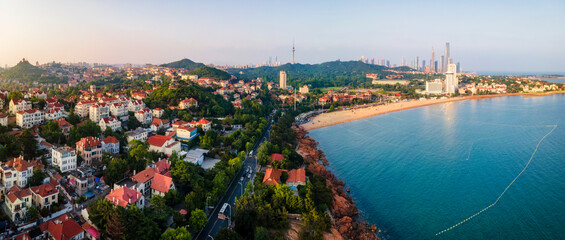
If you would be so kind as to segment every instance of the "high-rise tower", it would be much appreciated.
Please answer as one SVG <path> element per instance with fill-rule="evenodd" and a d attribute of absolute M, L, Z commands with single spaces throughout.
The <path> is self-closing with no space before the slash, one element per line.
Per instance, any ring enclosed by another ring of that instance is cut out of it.
<path fill-rule="evenodd" d="M 431 72 L 435 72 L 434 64 L 435 60 L 435 54 L 433 46 L 432 48 L 432 52 L 431 56 L 430 69 Z"/>
<path fill-rule="evenodd" d="M 294 38 L 293 40 L 292 55 L 292 60 L 291 64 L 295 64 L 295 53 Z"/>
<path fill-rule="evenodd" d="M 446 42 L 445 48 L 445 52 L 444 56 L 445 56 L 443 68 L 443 71 L 446 72 L 448 71 L 448 67 L 450 59 L 450 46 L 449 42 Z"/>
<path fill-rule="evenodd" d="M 285 89 L 287 88 L 286 84 L 287 80 L 287 75 L 285 71 L 280 71 L 280 83 L 279 85 L 281 89 Z"/>
<path fill-rule="evenodd" d="M 446 72 L 445 73 L 446 77 L 445 82 L 445 91 L 449 94 L 453 94 L 458 88 L 457 68 L 455 64 L 449 64 Z"/>

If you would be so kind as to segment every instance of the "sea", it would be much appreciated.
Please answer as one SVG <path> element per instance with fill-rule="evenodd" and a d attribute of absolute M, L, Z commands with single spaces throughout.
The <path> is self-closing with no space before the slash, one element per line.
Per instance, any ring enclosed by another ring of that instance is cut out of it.
<path fill-rule="evenodd" d="M 381 115 L 310 131 L 309 135 L 319 141 L 319 148 L 324 151 L 330 163 L 329 169 L 351 189 L 351 195 L 360 211 L 360 217 L 381 229 L 380 237 L 389 239 L 565 239 L 565 94 L 539 97 L 513 96 L 461 101 L 434 105 Z"/>

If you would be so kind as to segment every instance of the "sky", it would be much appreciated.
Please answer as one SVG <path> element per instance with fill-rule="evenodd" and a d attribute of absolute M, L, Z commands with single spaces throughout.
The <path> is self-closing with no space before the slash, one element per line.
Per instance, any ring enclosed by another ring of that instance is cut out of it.
<path fill-rule="evenodd" d="M 293 39 L 296 47 L 296 62 L 312 64 L 336 60 L 358 60 L 361 56 L 390 60 L 392 64 L 400 64 L 402 56 L 409 62 L 417 56 L 429 63 L 433 46 L 437 60 L 443 54 L 445 42 L 450 42 L 453 62 L 460 62 L 464 71 L 551 72 L 565 72 L 565 0 L 509 1 L 484 0 L 466 1 L 423 1 L 415 0 L 393 1 L 245 1 L 182 1 L 102 0 L 90 1 L 52 0 L 48 1 L 0 0 L 0 66 L 13 66 L 24 57 L 33 62 L 80 62 L 116 64 L 128 63 L 137 64 L 160 64 L 187 58 L 203 63 L 239 65 L 264 63 L 271 57 L 285 63 L 290 61 Z"/>

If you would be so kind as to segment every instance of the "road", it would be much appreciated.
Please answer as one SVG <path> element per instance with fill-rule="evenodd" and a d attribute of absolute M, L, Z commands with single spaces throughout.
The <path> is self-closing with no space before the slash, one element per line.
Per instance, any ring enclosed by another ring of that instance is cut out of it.
<path fill-rule="evenodd" d="M 242 164 L 242 168 L 236 175 L 228 185 L 228 189 L 226 193 L 214 208 L 208 219 L 208 223 L 206 225 L 196 237 L 195 239 L 199 239 L 203 240 L 208 239 L 213 239 L 208 236 L 215 236 L 221 228 L 228 227 L 228 217 L 224 220 L 218 218 L 218 214 L 220 209 L 224 203 L 229 203 L 230 207 L 227 208 L 224 214 L 231 217 L 235 210 L 235 197 L 239 198 L 245 190 L 246 185 L 249 181 L 254 178 L 257 167 L 256 152 L 261 143 L 268 139 L 271 126 L 271 114 L 268 119 L 267 129 L 263 133 L 260 139 L 252 149 L 253 155 L 248 156 Z M 251 179 L 244 177 L 244 173 L 248 171 L 248 168 L 252 170 Z M 243 177 L 243 181 L 239 180 Z"/>

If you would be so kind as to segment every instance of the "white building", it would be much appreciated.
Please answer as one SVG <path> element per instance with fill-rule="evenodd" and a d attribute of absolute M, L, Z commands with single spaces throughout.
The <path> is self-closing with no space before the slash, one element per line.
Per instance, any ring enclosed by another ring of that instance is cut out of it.
<path fill-rule="evenodd" d="M 287 75 L 285 71 L 280 71 L 280 77 L 279 82 L 280 80 L 279 87 L 282 89 L 286 89 L 287 87 Z"/>
<path fill-rule="evenodd" d="M 128 116 L 128 110 L 127 106 L 123 103 L 115 103 L 110 105 L 110 112 L 112 116 L 118 117 L 120 118 Z"/>
<path fill-rule="evenodd" d="M 160 108 L 155 108 L 154 110 L 153 108 L 152 114 L 153 112 L 153 117 L 156 118 L 161 118 L 164 112 L 164 110 Z"/>
<path fill-rule="evenodd" d="M 134 140 L 138 140 L 143 142 L 147 141 L 148 135 L 147 131 L 142 128 L 136 128 L 138 129 L 128 131 L 126 132 L 127 138 L 128 143 Z"/>
<path fill-rule="evenodd" d="M 178 126 L 176 130 L 176 138 L 182 140 L 188 141 L 192 140 L 199 135 L 197 129 L 192 127 L 186 126 Z"/>
<path fill-rule="evenodd" d="M 0 187 L 1 194 L 3 194 L 13 186 L 18 186 L 23 189 L 27 184 L 29 177 L 31 177 L 33 173 L 33 168 L 32 164 L 26 161 L 21 156 L 9 161 L 1 165 L 0 170 L 0 180 L 2 184 Z"/>
<path fill-rule="evenodd" d="M 65 115 L 63 109 L 59 108 L 52 108 L 46 111 L 45 110 L 44 116 L 46 121 L 57 120 L 65 117 Z"/>
<path fill-rule="evenodd" d="M 299 92 L 302 94 L 308 94 L 309 92 L 309 87 L 307 85 L 303 85 L 305 86 L 299 88 Z"/>
<path fill-rule="evenodd" d="M 8 115 L 4 113 L 0 113 L 0 125 L 4 126 L 8 126 Z"/>
<path fill-rule="evenodd" d="M 150 137 L 147 141 L 149 144 L 149 151 L 154 151 L 164 153 L 168 155 L 171 155 L 174 151 L 178 153 L 181 149 L 181 144 L 174 139 L 168 136 L 159 135 L 155 135 Z"/>
<path fill-rule="evenodd" d="M 448 67 L 446 74 L 445 72 L 446 77 L 445 84 L 445 92 L 449 94 L 452 94 L 456 92 L 458 88 L 458 81 L 456 69 L 457 69 L 456 64 L 449 64 Z"/>
<path fill-rule="evenodd" d="M 428 94 L 442 94 L 443 90 L 443 85 L 440 79 L 435 79 L 435 80 L 430 82 L 426 82 L 426 86 L 425 93 Z"/>
<path fill-rule="evenodd" d="M 196 99 L 192 98 L 188 99 L 185 99 L 181 101 L 180 101 L 179 105 L 179 109 L 187 109 L 194 106 L 194 107 L 198 107 L 198 101 Z"/>
<path fill-rule="evenodd" d="M 29 128 L 35 125 L 39 125 L 43 123 L 44 117 L 44 115 L 43 111 L 36 109 L 31 109 L 27 110 L 21 111 L 16 114 L 16 124 L 21 127 L 24 128 Z"/>
<path fill-rule="evenodd" d="M 108 136 L 101 142 L 102 144 L 102 151 L 104 152 L 108 152 L 114 154 L 118 154 L 120 149 L 120 144 L 118 140 L 114 137 L 112 136 Z"/>
<path fill-rule="evenodd" d="M 202 149 L 198 148 L 199 149 L 190 150 L 186 155 L 184 159 L 184 161 L 190 162 L 196 165 L 201 165 L 203 162 L 205 158 L 204 154 L 209 152 L 209 150 Z"/>
<path fill-rule="evenodd" d="M 74 170 L 77 168 L 77 157 L 76 152 L 73 148 L 69 147 L 60 147 L 58 148 L 53 148 L 52 151 L 52 159 L 51 164 L 58 167 L 63 172 Z"/>
<path fill-rule="evenodd" d="M 135 113 L 135 116 L 140 123 L 144 125 L 147 125 L 151 124 L 152 120 L 152 112 L 149 108 L 145 108 L 145 109 L 139 111 Z"/>
<path fill-rule="evenodd" d="M 104 118 L 100 120 L 99 125 L 100 126 L 102 131 L 104 131 L 108 126 L 113 131 L 117 131 L 121 129 L 121 122 L 114 116 L 109 116 L 111 117 Z"/>
<path fill-rule="evenodd" d="M 198 121 L 194 121 L 194 120 L 189 123 L 189 126 L 195 128 L 199 127 L 200 125 L 203 130 L 205 132 L 210 129 L 211 129 L 211 122 L 203 118 Z"/>
<path fill-rule="evenodd" d="M 16 114 L 19 112 L 31 109 L 32 107 L 32 106 L 31 102 L 23 99 L 12 99 L 9 104 L 9 109 L 12 114 Z"/>
<path fill-rule="evenodd" d="M 78 102 L 74 109 L 74 114 L 75 114 L 83 118 L 89 117 L 90 107 L 91 106 L 98 102 L 93 100 L 87 101 L 89 100 L 84 100 Z"/>
<path fill-rule="evenodd" d="M 103 103 L 98 103 L 91 105 L 89 109 L 89 116 L 90 120 L 96 123 L 100 122 L 101 119 L 109 117 L 109 107 L 107 104 Z"/>
<path fill-rule="evenodd" d="M 128 111 L 133 112 L 137 112 L 144 109 L 145 107 L 145 103 L 141 100 L 133 100 L 129 103 L 128 107 Z"/>

